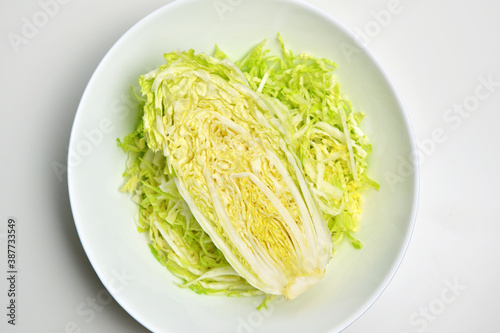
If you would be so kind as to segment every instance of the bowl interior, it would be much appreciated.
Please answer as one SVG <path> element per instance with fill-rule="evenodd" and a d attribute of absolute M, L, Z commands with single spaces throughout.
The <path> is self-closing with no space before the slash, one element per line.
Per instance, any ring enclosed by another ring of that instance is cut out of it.
<path fill-rule="evenodd" d="M 384 72 L 371 55 L 338 22 L 310 6 L 298 1 L 259 0 L 249 1 L 217 1 L 195 0 L 175 2 L 151 14 L 128 31 L 112 48 L 96 70 L 83 96 L 73 125 L 68 160 L 68 178 L 71 204 L 80 239 L 95 270 L 111 294 L 128 312 L 149 329 L 158 332 L 258 332 L 267 333 L 279 331 L 308 332 L 333 332 L 344 328 L 363 313 L 378 297 L 393 276 L 408 244 L 415 216 L 417 181 L 414 158 L 415 145 L 402 103 Z M 273 302 L 266 311 L 255 310 L 262 298 L 233 298 L 204 296 L 176 287 L 168 271 L 155 260 L 148 247 L 146 236 L 137 232 L 134 224 L 135 206 L 128 196 L 119 192 L 126 157 L 116 144 L 116 139 L 132 131 L 136 117 L 132 111 L 134 103 L 130 96 L 130 85 L 137 86 L 137 78 L 163 61 L 163 53 L 178 49 L 212 53 L 216 43 L 231 59 L 237 59 L 265 38 L 273 49 L 277 50 L 276 33 L 281 33 L 288 47 L 296 53 L 306 52 L 333 60 L 338 64 L 337 74 L 344 92 L 353 103 L 354 108 L 367 114 L 362 124 L 373 145 L 368 174 L 382 186 L 379 191 L 371 190 L 366 193 L 362 222 L 357 236 L 366 246 L 361 250 L 355 250 L 347 242 L 341 245 L 329 266 L 326 277 L 293 302 Z"/>

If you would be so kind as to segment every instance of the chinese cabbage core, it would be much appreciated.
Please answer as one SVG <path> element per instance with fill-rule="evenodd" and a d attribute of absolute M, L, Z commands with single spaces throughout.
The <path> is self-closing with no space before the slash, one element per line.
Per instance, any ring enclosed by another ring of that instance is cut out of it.
<path fill-rule="evenodd" d="M 203 54 L 197 55 L 191 51 L 166 54 L 167 63 L 140 78 L 142 92 L 146 97 L 143 120 L 147 144 L 154 151 L 162 151 L 167 159 L 167 168 L 172 174 L 178 190 L 198 222 L 234 269 L 253 286 L 269 294 L 282 295 L 291 300 L 323 277 L 326 266 L 331 257 L 333 244 L 330 232 L 314 198 L 307 185 L 294 153 L 289 149 L 286 141 L 265 115 L 270 114 L 267 105 L 257 93 L 251 90 L 244 76 L 236 66 L 227 60 L 219 60 Z"/>

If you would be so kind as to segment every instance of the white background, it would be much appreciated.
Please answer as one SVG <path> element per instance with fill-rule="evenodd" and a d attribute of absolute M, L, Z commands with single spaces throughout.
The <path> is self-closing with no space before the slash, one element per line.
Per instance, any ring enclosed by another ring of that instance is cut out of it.
<path fill-rule="evenodd" d="M 400 0 L 397 6 L 397 0 L 308 0 L 314 5 L 326 11 L 345 25 L 365 42 L 390 75 L 404 100 L 420 146 L 421 192 L 418 217 L 412 240 L 404 260 L 390 285 L 373 306 L 344 332 L 496 332 L 500 330 L 500 271 L 499 267 L 500 237 L 499 171 L 500 167 L 500 39 L 500 2 L 493 0 Z M 165 0 L 120 1 L 116 0 L 98 1 L 2 0 L 0 4 L 0 175 L 0 332 L 147 332 L 115 302 L 92 305 L 93 300 L 104 295 L 103 287 L 88 261 L 80 243 L 72 218 L 65 175 L 61 181 L 53 167 L 54 163 L 65 164 L 71 126 L 83 90 L 100 60 L 119 37 L 142 17 L 169 2 Z M 7 324 L 5 262 L 6 258 L 6 226 L 8 217 L 15 217 L 18 224 L 18 290 L 16 327 Z M 50 18 L 18 44 L 12 42 L 13 33 L 21 37 L 26 20 L 32 22 L 43 8 L 42 3 L 57 3 Z"/>

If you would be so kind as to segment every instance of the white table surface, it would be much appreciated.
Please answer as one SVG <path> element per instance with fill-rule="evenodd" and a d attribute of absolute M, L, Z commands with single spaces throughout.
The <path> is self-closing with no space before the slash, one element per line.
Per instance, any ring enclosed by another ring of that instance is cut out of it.
<path fill-rule="evenodd" d="M 493 0 L 399 0 L 308 0 L 312 4 L 334 16 L 364 40 L 394 81 L 407 107 L 421 150 L 421 193 L 418 217 L 411 244 L 395 277 L 376 303 L 344 332 L 498 332 L 500 328 L 500 267 L 498 254 L 500 250 L 500 176 L 500 2 Z M 103 305 L 92 301 L 103 292 L 103 286 L 89 263 L 78 238 L 70 210 L 66 178 L 60 181 L 52 166 L 54 162 L 65 163 L 71 126 L 82 93 L 98 63 L 115 41 L 138 20 L 170 1 L 148 0 L 138 1 L 4 0 L 0 2 L 0 172 L 0 332 L 147 332 L 115 302 Z M 6 234 L 8 217 L 14 217 L 18 225 L 17 261 L 18 265 L 17 308 L 16 326 L 7 325 Z M 27 20 L 32 21 L 44 7 L 52 15 L 36 30 L 23 29 Z M 390 8 L 398 8 L 389 16 L 381 14 Z M 14 34 L 26 39 L 13 39 Z"/>

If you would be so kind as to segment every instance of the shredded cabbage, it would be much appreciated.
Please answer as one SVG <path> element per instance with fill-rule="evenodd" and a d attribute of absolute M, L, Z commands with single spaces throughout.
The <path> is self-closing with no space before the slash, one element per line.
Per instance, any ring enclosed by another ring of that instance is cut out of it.
<path fill-rule="evenodd" d="M 289 299 L 294 298 L 322 277 L 332 254 L 332 244 L 338 244 L 345 235 L 359 249 L 362 244 L 351 235 L 356 231 L 361 209 L 361 191 L 369 186 L 379 186 L 366 176 L 367 158 L 371 147 L 359 126 L 363 115 L 353 111 L 350 103 L 341 93 L 333 71 L 336 66 L 333 62 L 303 54 L 294 56 L 278 35 L 282 48 L 282 57 L 270 55 L 263 41 L 239 62 L 232 63 L 220 49 L 216 47 L 215 58 L 192 51 L 165 53 L 165 64 L 139 78 L 143 96 L 137 129 L 118 143 L 129 155 L 122 191 L 131 193 L 139 208 L 138 230 L 150 234 L 150 247 L 155 257 L 179 279 L 179 285 L 203 294 L 236 296 L 265 295 L 282 295 Z"/>

